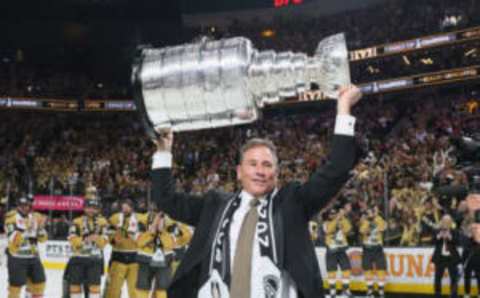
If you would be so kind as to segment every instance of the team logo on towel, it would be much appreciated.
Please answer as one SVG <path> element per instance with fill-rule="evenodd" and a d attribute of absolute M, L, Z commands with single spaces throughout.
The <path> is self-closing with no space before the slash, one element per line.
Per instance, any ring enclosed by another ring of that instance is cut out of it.
<path fill-rule="evenodd" d="M 265 297 L 266 298 L 275 298 L 279 290 L 280 281 L 279 278 L 273 275 L 268 275 L 264 277 L 263 282 Z"/>
<path fill-rule="evenodd" d="M 218 282 L 212 282 L 211 285 L 211 297 L 214 298 L 221 298 L 221 296 L 220 287 Z"/>

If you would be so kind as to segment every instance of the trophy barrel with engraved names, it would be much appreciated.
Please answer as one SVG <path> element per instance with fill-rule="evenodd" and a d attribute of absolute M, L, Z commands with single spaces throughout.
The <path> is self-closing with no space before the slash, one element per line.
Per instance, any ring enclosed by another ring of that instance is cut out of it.
<path fill-rule="evenodd" d="M 314 82 L 324 94 L 331 98 L 337 98 L 339 87 L 350 84 L 350 75 L 347 49 L 344 34 L 338 34 L 323 39 L 319 44 L 313 57 L 303 53 L 266 51 L 256 50 L 248 39 L 240 37 L 211 41 L 204 39 L 195 43 L 162 48 L 146 48 L 141 50 L 133 66 L 132 75 L 136 102 L 149 134 L 153 137 L 156 129 L 170 128 L 174 131 L 186 131 L 244 124 L 254 122 L 260 117 L 262 108 L 267 104 L 279 102 L 286 98 L 296 96 L 310 88 Z"/>

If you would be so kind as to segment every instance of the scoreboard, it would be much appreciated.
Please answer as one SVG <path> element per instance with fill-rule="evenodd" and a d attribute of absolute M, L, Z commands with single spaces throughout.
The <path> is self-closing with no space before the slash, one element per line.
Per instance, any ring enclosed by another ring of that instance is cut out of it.
<path fill-rule="evenodd" d="M 291 5 L 298 5 L 303 3 L 305 1 L 303 0 L 273 0 L 273 7 L 278 8 L 279 8 Z"/>
<path fill-rule="evenodd" d="M 181 0 L 182 8 L 182 13 L 192 14 L 199 13 L 209 13 L 240 10 L 251 9 L 274 8 L 281 9 L 287 7 L 293 7 L 318 0 L 227 0 L 229 1 L 221 0 L 204 0 L 200 1 L 196 0 Z"/>

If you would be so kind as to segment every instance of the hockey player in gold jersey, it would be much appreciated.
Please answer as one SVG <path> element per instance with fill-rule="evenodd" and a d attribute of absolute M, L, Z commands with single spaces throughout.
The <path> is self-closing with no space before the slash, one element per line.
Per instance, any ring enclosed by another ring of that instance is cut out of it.
<path fill-rule="evenodd" d="M 166 216 L 166 222 L 165 220 L 166 229 L 174 244 L 175 256 L 172 266 L 173 273 L 175 273 L 178 266 L 182 257 L 185 252 L 188 245 L 192 237 L 192 232 L 189 226 L 180 222 L 172 220 L 170 217 Z"/>
<path fill-rule="evenodd" d="M 365 277 L 367 285 L 367 297 L 373 297 L 374 283 L 374 275 L 376 274 L 378 281 L 378 291 L 380 296 L 384 297 L 384 292 L 386 273 L 386 259 L 383 247 L 383 234 L 386 229 L 386 223 L 380 215 L 380 213 L 377 205 L 367 210 L 367 213 L 361 218 L 359 231 L 361 236 L 363 248 L 362 264 L 362 268 L 365 273 Z"/>
<path fill-rule="evenodd" d="M 152 287 L 152 281 L 154 282 L 153 289 L 155 298 L 165 298 L 167 294 L 165 290 L 170 281 L 171 275 L 171 266 L 174 256 L 173 250 L 174 244 L 165 228 L 165 221 L 162 213 L 149 212 L 147 215 L 147 224 L 142 230 L 137 240 L 138 246 L 138 255 L 139 271 L 136 284 L 137 292 L 137 298 L 147 298 L 152 297 L 150 294 Z"/>
<path fill-rule="evenodd" d="M 147 225 L 144 230 L 139 236 L 137 240 L 139 249 L 138 254 L 139 270 L 137 282 L 137 298 L 146 298 L 150 297 L 159 298 L 163 298 L 167 297 L 166 290 L 169 285 L 175 269 L 175 250 L 187 244 L 191 237 L 191 233 L 188 227 L 170 219 L 162 213 L 158 213 L 150 212 L 147 216 Z M 154 296 L 150 296 L 150 291 L 152 287 L 152 281 L 154 281 L 153 288 Z"/>
<path fill-rule="evenodd" d="M 108 242 L 108 233 L 107 235 L 108 224 L 107 220 L 99 214 L 100 208 L 100 203 L 98 199 L 86 199 L 85 204 L 84 215 L 77 217 L 74 221 L 70 231 L 68 239 L 72 247 L 73 255 L 70 261 L 69 280 L 70 278 L 70 298 L 80 298 L 84 296 L 81 292 L 82 285 L 88 286 L 89 298 L 100 298 L 100 293 L 101 277 L 103 274 L 103 250 Z"/>
<path fill-rule="evenodd" d="M 326 263 L 328 278 L 330 297 L 336 297 L 336 283 L 338 266 L 341 268 L 342 274 L 342 290 L 344 295 L 351 296 L 350 289 L 350 276 L 351 264 L 346 252 L 348 248 L 347 236 L 351 231 L 352 227 L 350 221 L 346 217 L 343 209 L 338 210 L 331 209 L 329 213 L 329 219 L 324 223 L 325 239 L 327 248 L 326 255 Z"/>
<path fill-rule="evenodd" d="M 38 243 L 47 241 L 47 234 L 45 228 L 46 218 L 41 214 L 32 211 L 32 202 L 30 198 L 23 197 L 18 199 L 16 209 L 11 211 L 6 215 L 5 222 L 8 238 L 7 256 L 9 281 L 8 298 L 19 298 L 23 286 L 27 285 L 26 293 L 28 298 L 43 298 L 46 279 L 45 272 L 38 253 Z"/>
<path fill-rule="evenodd" d="M 125 199 L 121 205 L 121 212 L 113 214 L 109 219 L 110 229 L 110 242 L 112 246 L 112 255 L 110 261 L 108 280 L 108 284 L 106 290 L 106 298 L 120 298 L 123 285 L 126 280 L 127 283 L 129 298 L 137 298 L 136 293 L 136 284 L 138 271 L 137 254 L 137 244 L 136 240 L 138 236 L 140 224 L 146 225 L 144 215 L 139 213 L 134 212 L 134 203 L 129 199 Z"/>

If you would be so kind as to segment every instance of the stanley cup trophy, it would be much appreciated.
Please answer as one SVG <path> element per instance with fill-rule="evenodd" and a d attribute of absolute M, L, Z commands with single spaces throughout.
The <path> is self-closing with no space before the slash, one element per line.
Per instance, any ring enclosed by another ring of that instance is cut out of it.
<path fill-rule="evenodd" d="M 310 88 L 311 83 L 315 83 L 327 97 L 337 98 L 339 87 L 350 84 L 350 75 L 347 49 L 344 34 L 337 34 L 324 39 L 319 44 L 312 58 L 303 53 L 264 51 L 257 51 L 248 39 L 240 37 L 211 41 L 204 40 L 195 43 L 158 49 L 148 48 L 142 50 L 133 67 L 132 77 L 136 101 L 150 135 L 154 137 L 156 129 L 170 128 L 174 131 L 183 131 L 212 128 L 250 123 L 258 119 L 263 105 L 278 102 L 286 98 L 296 96 Z"/>

